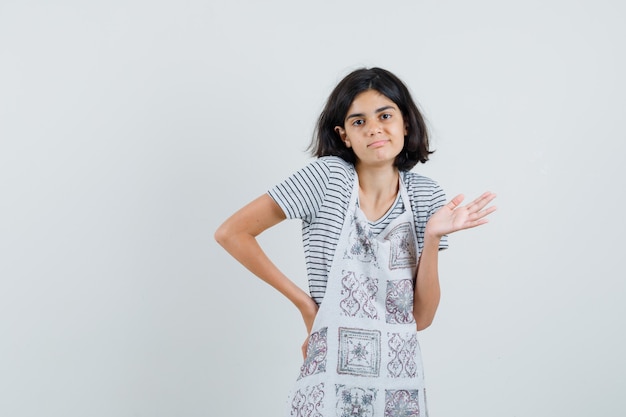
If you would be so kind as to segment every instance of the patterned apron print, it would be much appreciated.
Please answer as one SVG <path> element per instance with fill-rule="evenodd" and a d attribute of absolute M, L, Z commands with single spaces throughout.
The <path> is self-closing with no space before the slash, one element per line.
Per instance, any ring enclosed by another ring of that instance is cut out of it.
<path fill-rule="evenodd" d="M 357 177 L 329 276 L 325 296 L 315 320 L 308 344 L 307 355 L 287 405 L 287 417 L 404 417 L 427 416 L 421 356 L 413 314 L 413 279 L 417 269 L 418 249 L 411 206 L 404 184 L 400 181 L 400 191 L 406 211 L 388 225 L 378 236 L 374 236 L 364 215 L 358 207 L 357 200 L 359 187 Z"/>

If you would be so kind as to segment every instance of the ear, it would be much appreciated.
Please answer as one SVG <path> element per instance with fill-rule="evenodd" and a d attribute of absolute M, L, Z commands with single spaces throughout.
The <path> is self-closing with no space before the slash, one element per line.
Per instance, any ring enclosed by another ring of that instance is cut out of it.
<path fill-rule="evenodd" d="M 409 126 L 408 123 L 405 123 L 404 126 L 404 136 L 407 136 L 408 134 L 408 130 Z"/>
<path fill-rule="evenodd" d="M 340 126 L 336 126 L 334 129 L 335 131 L 348 148 L 352 147 L 351 146 L 350 141 L 347 137 L 347 135 L 344 128 Z"/>

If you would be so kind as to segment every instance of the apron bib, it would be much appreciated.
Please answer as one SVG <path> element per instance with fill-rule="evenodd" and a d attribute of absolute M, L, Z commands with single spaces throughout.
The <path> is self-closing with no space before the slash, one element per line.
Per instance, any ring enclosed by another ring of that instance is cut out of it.
<path fill-rule="evenodd" d="M 307 347 L 307 355 L 287 405 L 287 417 L 404 417 L 427 416 L 421 356 L 413 313 L 414 280 L 419 255 L 411 204 L 401 178 L 399 190 L 405 210 L 375 237 L 371 231 L 367 219 L 358 206 L 359 184 L 355 173 L 355 183 L 328 279 L 325 295 L 314 322 Z"/>

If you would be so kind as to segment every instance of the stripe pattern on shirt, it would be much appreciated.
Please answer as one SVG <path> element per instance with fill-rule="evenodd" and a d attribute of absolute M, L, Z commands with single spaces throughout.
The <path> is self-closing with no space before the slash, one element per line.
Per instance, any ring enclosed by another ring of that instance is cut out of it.
<path fill-rule="evenodd" d="M 330 270 L 349 203 L 356 176 L 354 166 L 340 158 L 331 156 L 319 158 L 268 191 L 268 193 L 282 209 L 288 219 L 302 219 L 302 232 L 310 295 L 320 305 L 326 290 L 327 277 Z M 423 246 L 424 231 L 427 220 L 435 211 L 445 203 L 445 194 L 436 182 L 428 178 L 412 172 L 403 171 L 402 174 L 407 190 L 415 220 L 417 239 L 420 253 Z M 382 219 L 374 223 L 375 229 L 381 231 L 404 210 L 401 199 L 397 199 L 393 209 Z M 447 248 L 447 239 L 445 235 L 440 244 L 440 249 Z"/>

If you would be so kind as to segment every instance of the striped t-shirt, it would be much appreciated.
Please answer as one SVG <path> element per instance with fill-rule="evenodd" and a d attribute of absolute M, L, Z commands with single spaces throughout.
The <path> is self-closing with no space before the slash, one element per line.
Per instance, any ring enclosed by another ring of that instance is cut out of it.
<path fill-rule="evenodd" d="M 319 158 L 267 192 L 282 209 L 288 219 L 301 219 L 304 249 L 310 292 L 313 299 L 320 305 L 325 294 L 327 279 L 348 207 L 356 176 L 354 166 L 338 157 L 330 156 Z M 418 244 L 420 253 L 423 246 L 425 225 L 430 216 L 445 203 L 445 194 L 438 184 L 431 179 L 409 171 L 402 171 L 401 175 L 411 202 L 411 208 L 414 215 Z M 381 231 L 404 210 L 402 199 L 398 198 L 391 209 L 380 219 L 370 224 L 373 230 Z M 447 248 L 447 236 L 440 241 L 440 249 Z"/>

